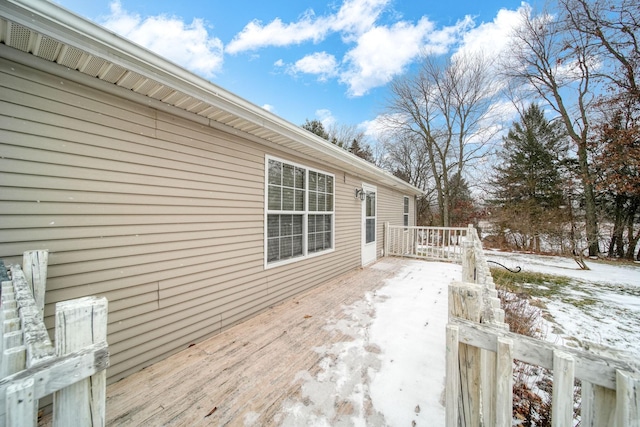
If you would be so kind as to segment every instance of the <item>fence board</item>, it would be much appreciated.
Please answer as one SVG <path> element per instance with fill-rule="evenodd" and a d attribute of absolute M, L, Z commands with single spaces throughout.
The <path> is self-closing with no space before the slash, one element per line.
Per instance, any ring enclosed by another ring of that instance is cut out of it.
<path fill-rule="evenodd" d="M 107 302 L 105 298 L 87 297 L 56 304 L 56 352 L 59 356 L 66 355 L 90 345 L 106 342 L 107 324 Z M 53 425 L 61 427 L 72 425 L 95 426 L 105 426 L 106 380 L 106 371 L 103 370 L 54 393 Z"/>
<path fill-rule="evenodd" d="M 55 359 L 49 360 L 35 367 L 21 371 L 0 380 L 0 420 L 5 416 L 7 409 L 4 404 L 8 387 L 12 384 L 32 377 L 35 383 L 34 398 L 40 399 L 72 384 L 79 378 L 84 378 L 104 370 L 108 367 L 109 360 L 108 347 L 106 343 L 100 343 Z"/>
<path fill-rule="evenodd" d="M 23 369 L 26 363 L 26 346 L 17 346 L 19 347 L 8 348 L 3 351 L 2 360 L 0 366 L 0 377 L 4 377 L 10 375 Z"/>
<path fill-rule="evenodd" d="M 632 365 L 621 359 L 595 355 L 591 353 L 538 340 L 506 331 L 502 328 L 486 324 L 479 324 L 455 317 L 451 317 L 448 323 L 460 326 L 460 342 L 487 349 L 496 352 L 498 337 L 502 337 L 512 339 L 514 343 L 514 358 L 530 364 L 537 365 L 549 369 L 553 369 L 553 350 L 563 351 L 574 356 L 576 360 L 575 369 L 575 377 L 611 389 L 616 389 L 616 370 L 632 372 L 638 369 L 636 365 Z"/>
<path fill-rule="evenodd" d="M 460 389 L 459 372 L 459 338 L 458 333 L 459 329 L 457 326 L 447 325 L 446 328 L 446 380 L 445 384 L 446 416 L 446 427 L 459 427 L 459 393 Z"/>
<path fill-rule="evenodd" d="M 640 424 L 640 374 L 636 372 L 634 373 L 616 370 L 617 388 L 617 397 L 616 401 L 617 407 L 616 409 L 617 417 L 616 427 L 638 427 Z"/>
<path fill-rule="evenodd" d="M 446 427 L 511 426 L 513 399 L 513 359 L 552 370 L 553 378 L 551 414 L 553 427 L 573 426 L 574 394 L 574 378 L 582 379 L 582 397 L 581 425 L 588 427 L 640 427 L 640 364 L 622 352 L 611 351 L 608 356 L 557 345 L 509 332 L 491 275 L 476 230 L 469 225 L 461 256 L 463 282 L 449 285 L 449 321 L 447 325 Z M 441 240 L 456 239 L 445 231 Z M 389 246 L 395 244 L 391 236 Z"/>
<path fill-rule="evenodd" d="M 33 427 L 37 426 L 37 402 L 34 391 L 34 382 L 33 378 L 27 378 L 9 385 L 6 391 L 7 413 L 6 421 L 8 426 Z"/>
<path fill-rule="evenodd" d="M 38 309 L 40 318 L 42 321 L 44 311 L 48 258 L 48 250 L 36 250 L 34 251 L 27 251 L 23 253 L 23 269 L 26 280 L 32 292 L 33 298 Z"/>
<path fill-rule="evenodd" d="M 496 419 L 495 426 L 511 426 L 512 420 L 513 384 L 513 342 L 511 339 L 499 337 L 498 339 L 496 369 Z"/>
<path fill-rule="evenodd" d="M 481 377 L 481 391 L 482 417 L 484 426 L 496 426 L 496 420 L 497 393 L 496 389 L 497 361 L 496 353 L 483 349 L 480 350 L 481 369 L 480 373 Z"/>
<path fill-rule="evenodd" d="M 581 396 L 581 427 L 602 427 L 613 426 L 615 422 L 616 394 L 616 390 L 608 389 L 604 387 L 592 384 L 587 381 L 582 381 Z"/>
<path fill-rule="evenodd" d="M 469 283 L 476 283 L 476 263 L 474 249 L 474 242 L 467 237 L 463 242 L 462 263 L 462 281 Z"/>
<path fill-rule="evenodd" d="M 573 395 L 575 364 L 575 360 L 573 356 L 563 351 L 557 350 L 553 350 L 553 376 L 552 399 L 552 427 L 564 427 L 572 425 L 573 415 Z"/>

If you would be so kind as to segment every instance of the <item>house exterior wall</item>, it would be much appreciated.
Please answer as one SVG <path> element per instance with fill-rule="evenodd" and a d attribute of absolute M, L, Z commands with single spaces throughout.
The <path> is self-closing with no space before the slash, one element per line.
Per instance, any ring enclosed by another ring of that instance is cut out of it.
<path fill-rule="evenodd" d="M 53 328 L 54 303 L 88 295 L 105 296 L 109 301 L 108 339 L 112 362 L 107 374 L 112 382 L 217 333 L 277 303 L 360 266 L 361 202 L 354 198 L 354 188 L 361 186 L 362 179 L 291 152 L 210 127 L 207 119 L 158 108 L 144 96 L 138 103 L 0 58 L 0 194 L 0 258 L 7 263 L 19 263 L 25 250 L 44 249 L 50 250 L 45 313 L 46 325 Z M 265 159 L 267 155 L 335 174 L 335 251 L 275 268 L 264 269 L 264 223 Z M 402 194 L 379 185 L 378 256 L 383 243 L 383 221 L 402 225 Z"/>

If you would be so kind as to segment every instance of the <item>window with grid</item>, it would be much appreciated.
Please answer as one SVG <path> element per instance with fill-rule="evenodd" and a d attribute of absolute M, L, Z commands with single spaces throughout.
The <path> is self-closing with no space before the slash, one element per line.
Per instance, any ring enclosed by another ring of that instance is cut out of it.
<path fill-rule="evenodd" d="M 266 259 L 268 264 L 305 257 L 309 255 L 333 249 L 334 189 L 334 176 L 276 159 L 268 158 L 267 163 L 267 178 Z"/>
<path fill-rule="evenodd" d="M 403 216 L 403 223 L 404 227 L 408 227 L 409 225 L 409 197 L 405 196 L 404 197 Z"/>

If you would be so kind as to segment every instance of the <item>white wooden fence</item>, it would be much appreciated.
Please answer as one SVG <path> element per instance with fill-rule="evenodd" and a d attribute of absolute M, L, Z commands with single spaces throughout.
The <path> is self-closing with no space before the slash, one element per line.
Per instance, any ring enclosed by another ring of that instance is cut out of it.
<path fill-rule="evenodd" d="M 640 427 L 640 373 L 636 364 L 628 359 L 607 357 L 553 344 L 509 332 L 507 325 L 503 323 L 504 313 L 499 307 L 494 285 L 477 235 L 474 230 L 469 232 L 470 240 L 464 244 L 465 251 L 462 257 L 463 282 L 449 285 L 449 322 L 447 326 L 446 365 L 446 427 L 511 426 L 513 399 L 513 363 L 515 359 L 553 371 L 552 406 L 552 426 L 557 427 L 573 427 L 574 378 L 582 380 L 581 427 Z"/>
<path fill-rule="evenodd" d="M 468 233 L 474 227 L 418 227 L 414 226 L 408 227 L 391 225 L 385 222 L 385 256 L 393 256 L 412 257 L 433 260 L 441 260 L 460 261 L 462 254 L 462 244 Z"/>
<path fill-rule="evenodd" d="M 28 427 L 37 425 L 38 400 L 53 393 L 53 426 L 105 426 L 106 371 L 109 361 L 108 347 L 106 342 L 107 322 L 107 302 L 105 298 L 88 297 L 57 303 L 55 310 L 55 346 L 51 341 L 43 321 L 47 263 L 47 251 L 34 251 L 24 253 L 23 267 L 16 265 L 8 266 L 8 277 L 3 278 L 0 302 L 0 323 L 3 327 L 3 336 L 0 342 L 0 420 L 0 426 Z"/>

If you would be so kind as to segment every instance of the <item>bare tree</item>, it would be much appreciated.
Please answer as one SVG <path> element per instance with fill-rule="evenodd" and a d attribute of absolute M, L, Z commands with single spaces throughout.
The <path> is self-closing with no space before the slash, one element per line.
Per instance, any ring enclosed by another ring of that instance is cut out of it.
<path fill-rule="evenodd" d="M 379 164 L 399 178 L 423 190 L 425 194 L 417 200 L 417 225 L 429 225 L 432 219 L 431 204 L 433 200 L 433 181 L 424 144 L 417 141 L 414 134 L 393 131 L 379 135 L 379 144 L 384 151 Z"/>
<path fill-rule="evenodd" d="M 601 65 L 594 73 L 595 77 L 601 79 L 616 91 L 608 96 L 623 97 L 637 104 L 640 97 L 640 88 L 637 81 L 640 70 L 640 12 L 640 3 L 635 0 L 559 0 L 560 6 L 566 17 L 566 25 L 576 31 L 588 35 L 593 42 L 597 50 Z"/>
<path fill-rule="evenodd" d="M 328 139 L 335 144 L 344 148 L 348 149 L 352 142 L 355 140 L 362 143 L 365 139 L 365 133 L 357 128 L 357 126 L 340 123 L 333 123 L 327 127 Z"/>
<path fill-rule="evenodd" d="M 405 139 L 421 146 L 433 180 L 439 212 L 439 224 L 445 226 L 450 225 L 450 212 L 457 185 L 461 182 L 468 167 L 486 152 L 486 145 L 494 135 L 491 131 L 492 109 L 497 93 L 489 61 L 483 55 L 457 55 L 445 61 L 440 61 L 435 57 L 425 57 L 419 74 L 396 80 L 390 84 L 392 96 L 388 104 L 387 126 L 403 135 Z"/>
<path fill-rule="evenodd" d="M 595 96 L 593 92 L 592 81 L 597 54 L 592 35 L 572 29 L 562 15 L 554 15 L 544 12 L 534 16 L 530 10 L 526 10 L 521 17 L 521 25 L 514 31 L 511 48 L 505 66 L 506 75 L 520 82 L 524 88 L 532 91 L 535 96 L 542 99 L 557 113 L 574 145 L 578 160 L 581 181 L 584 194 L 586 231 L 589 254 L 595 256 L 598 252 L 598 231 L 596 205 L 592 169 L 589 162 L 588 149 L 590 126 L 590 109 L 593 105 Z"/>
<path fill-rule="evenodd" d="M 622 111 L 629 117 L 637 116 L 640 104 L 640 94 L 637 80 L 640 57 L 638 42 L 640 18 L 640 6 L 636 0 L 558 0 L 557 7 L 552 13 L 544 12 L 534 15 L 529 10 L 523 13 L 521 25 L 515 33 L 506 73 L 524 85 L 556 111 L 573 143 L 577 156 L 585 206 L 585 224 L 589 255 L 594 256 L 599 252 L 594 170 L 589 159 L 589 143 L 598 138 L 595 131 L 610 114 L 598 114 L 598 111 Z"/>

